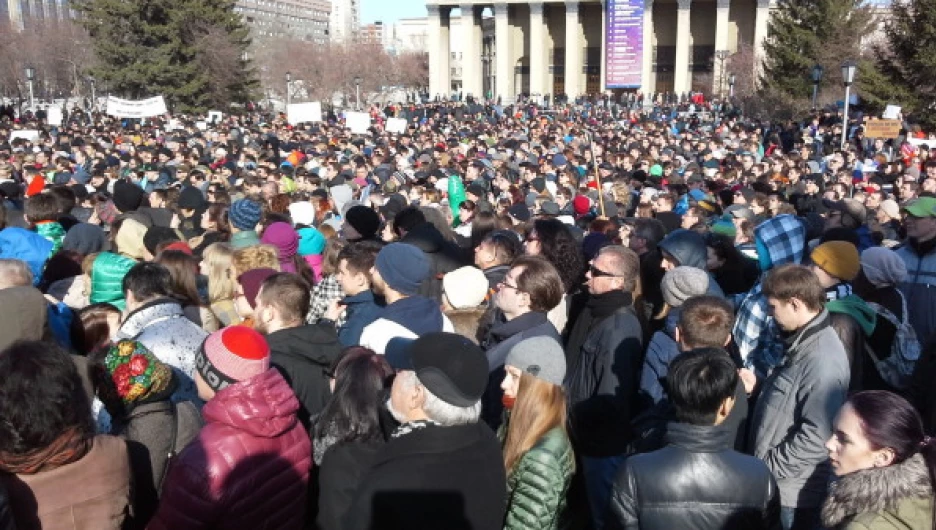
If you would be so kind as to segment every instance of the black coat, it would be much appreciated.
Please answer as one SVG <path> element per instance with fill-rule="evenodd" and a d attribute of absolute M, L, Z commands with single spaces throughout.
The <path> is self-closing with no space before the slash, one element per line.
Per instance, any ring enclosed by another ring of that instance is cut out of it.
<path fill-rule="evenodd" d="M 320 414 L 331 394 L 327 377 L 324 372 L 339 355 L 342 349 L 334 326 L 325 324 L 314 324 L 279 330 L 266 336 L 271 352 L 271 364 L 278 369 L 293 390 L 300 403 L 299 419 L 309 429 L 311 416 Z"/>
<path fill-rule="evenodd" d="M 430 275 L 421 284 L 417 294 L 427 297 L 441 303 L 442 285 L 442 275 L 455 270 L 471 262 L 464 262 L 462 252 L 454 242 L 446 241 L 440 232 L 432 224 L 427 222 L 419 225 L 401 239 L 401 242 L 415 246 L 421 250 L 430 261 Z"/>
<path fill-rule="evenodd" d="M 507 481 L 500 444 L 492 431 L 483 423 L 449 427 L 430 426 L 392 439 L 379 451 L 370 470 L 364 477 L 346 518 L 344 528 L 351 530 L 502 530 L 507 503 Z"/>
<path fill-rule="evenodd" d="M 610 506 L 611 517 L 607 519 L 609 528 L 655 530 L 691 528 L 697 530 L 740 530 L 779 529 L 780 499 L 777 485 L 767 466 L 759 458 L 732 451 L 733 433 L 728 429 L 674 423 L 669 425 L 667 435 L 668 446 L 658 451 L 629 458 L 618 472 L 614 482 Z"/>
<path fill-rule="evenodd" d="M 385 444 L 381 442 L 353 442 L 336 444 L 327 450 L 318 469 L 318 513 L 315 527 L 319 530 L 338 530 L 342 528 L 341 521 L 348 511 L 361 482 L 362 476 L 367 472 L 380 448 Z"/>

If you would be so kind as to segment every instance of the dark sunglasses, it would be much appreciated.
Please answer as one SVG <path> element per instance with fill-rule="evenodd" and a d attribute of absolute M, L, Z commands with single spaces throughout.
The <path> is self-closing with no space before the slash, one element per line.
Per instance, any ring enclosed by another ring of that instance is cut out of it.
<path fill-rule="evenodd" d="M 617 275 L 607 272 L 601 270 L 592 265 L 589 266 L 589 271 L 592 277 L 617 277 Z"/>

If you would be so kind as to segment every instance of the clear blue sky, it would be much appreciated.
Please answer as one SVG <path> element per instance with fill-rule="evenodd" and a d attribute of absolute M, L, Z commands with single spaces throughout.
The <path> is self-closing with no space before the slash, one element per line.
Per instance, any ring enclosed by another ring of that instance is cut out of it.
<path fill-rule="evenodd" d="M 425 0 L 361 0 L 361 24 L 371 23 L 378 20 L 387 23 L 392 23 L 402 18 L 423 17 L 427 15 L 426 4 Z"/>

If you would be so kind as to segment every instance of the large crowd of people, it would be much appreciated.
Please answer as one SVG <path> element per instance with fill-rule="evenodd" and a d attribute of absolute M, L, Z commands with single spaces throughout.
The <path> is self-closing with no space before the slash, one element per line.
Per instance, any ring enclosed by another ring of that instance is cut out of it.
<path fill-rule="evenodd" d="M 40 113 L 0 118 L 0 528 L 13 529 L 549 529 L 935 529 L 936 464 L 936 279 L 936 152 L 909 123 L 899 139 L 865 139 L 860 121 L 843 131 L 840 115 L 824 110 L 799 123 L 753 119 L 698 101 L 641 107 L 602 101 L 551 106 L 439 102 L 370 109 L 371 128 L 353 133 L 335 113 L 319 123 L 289 124 L 284 115 L 236 114 L 209 123 L 187 116 L 127 120 L 76 110 L 51 127 Z M 402 132 L 385 129 L 390 116 L 407 120 Z"/>

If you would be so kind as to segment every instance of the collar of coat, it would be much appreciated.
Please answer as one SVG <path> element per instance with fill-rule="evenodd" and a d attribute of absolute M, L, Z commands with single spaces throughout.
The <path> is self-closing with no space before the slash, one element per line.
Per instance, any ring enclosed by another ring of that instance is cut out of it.
<path fill-rule="evenodd" d="M 825 527 L 834 528 L 846 520 L 863 513 L 871 513 L 889 510 L 896 510 L 898 503 L 905 498 L 922 497 L 930 497 L 934 494 L 926 464 L 921 454 L 917 453 L 903 462 L 889 466 L 858 471 L 842 477 L 831 485 L 829 494 L 822 508 L 822 522 Z"/>

